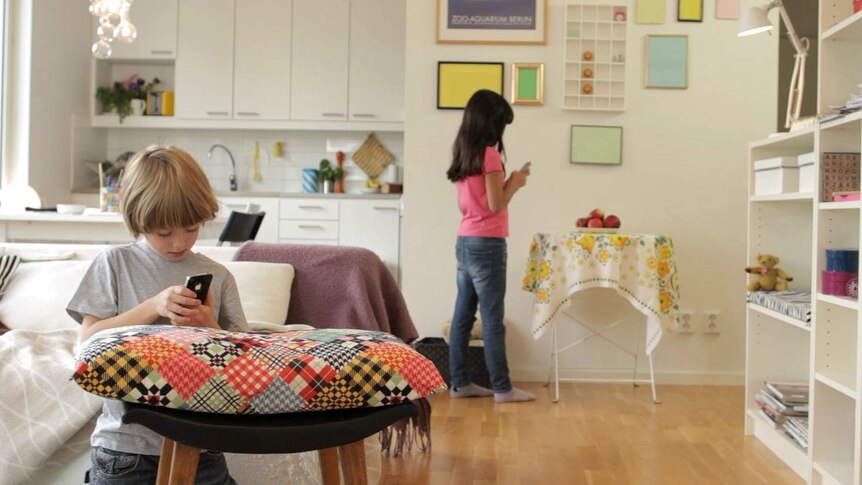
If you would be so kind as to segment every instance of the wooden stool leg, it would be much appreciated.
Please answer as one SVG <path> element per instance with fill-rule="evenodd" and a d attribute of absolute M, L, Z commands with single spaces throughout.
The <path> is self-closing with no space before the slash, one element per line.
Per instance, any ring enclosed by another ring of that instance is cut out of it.
<path fill-rule="evenodd" d="M 174 446 L 174 441 L 167 438 L 163 438 L 163 444 L 161 452 L 158 471 L 156 485 L 169 485 L 170 472 L 172 467 Z"/>
<path fill-rule="evenodd" d="M 356 442 L 345 445 L 339 447 L 342 471 L 344 475 L 346 485 L 367 485 L 367 476 L 364 446 L 364 442 L 361 440 Z"/>
<path fill-rule="evenodd" d="M 169 482 L 170 485 L 194 485 L 197 470 L 200 457 L 201 449 L 178 443 L 174 443 L 173 457 Z"/>
<path fill-rule="evenodd" d="M 340 485 L 340 481 L 338 457 L 338 449 L 333 447 L 319 450 L 318 451 L 322 480 L 323 485 Z"/>

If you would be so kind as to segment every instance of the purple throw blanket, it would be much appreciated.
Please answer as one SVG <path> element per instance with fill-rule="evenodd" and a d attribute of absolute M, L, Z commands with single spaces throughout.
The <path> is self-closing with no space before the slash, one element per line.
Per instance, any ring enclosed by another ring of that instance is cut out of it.
<path fill-rule="evenodd" d="M 402 294 L 390 272 L 376 254 L 369 250 L 355 247 L 314 245 L 278 244 L 249 242 L 242 245 L 235 254 L 234 260 L 282 263 L 288 263 L 294 266 L 295 272 L 286 324 L 304 324 L 319 328 L 354 328 L 391 333 L 409 344 L 419 336 L 409 314 Z"/>
<path fill-rule="evenodd" d="M 295 270 L 286 324 L 304 324 L 319 328 L 354 328 L 387 332 L 408 343 L 413 342 L 418 336 L 402 294 L 390 272 L 376 254 L 368 249 L 340 246 L 281 244 L 246 242 L 234 254 L 234 261 L 254 261 L 292 264 Z M 430 404 L 425 398 L 414 401 L 420 411 L 418 416 L 400 421 L 379 433 L 383 454 L 398 456 L 402 454 L 405 446 L 410 450 L 415 441 L 422 452 L 430 452 Z"/>

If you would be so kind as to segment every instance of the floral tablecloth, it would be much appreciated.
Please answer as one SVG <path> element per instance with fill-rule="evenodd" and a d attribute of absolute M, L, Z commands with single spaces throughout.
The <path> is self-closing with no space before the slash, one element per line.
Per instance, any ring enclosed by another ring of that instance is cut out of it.
<path fill-rule="evenodd" d="M 651 353 L 661 339 L 663 329 L 671 330 L 678 324 L 679 294 L 678 276 L 671 237 L 658 235 L 575 232 L 538 233 L 533 236 L 523 283 L 523 289 L 534 294 L 534 313 L 531 332 L 534 338 L 539 338 L 553 322 L 556 316 L 570 305 L 570 296 L 581 290 L 598 287 L 613 288 L 647 317 L 646 352 Z"/>

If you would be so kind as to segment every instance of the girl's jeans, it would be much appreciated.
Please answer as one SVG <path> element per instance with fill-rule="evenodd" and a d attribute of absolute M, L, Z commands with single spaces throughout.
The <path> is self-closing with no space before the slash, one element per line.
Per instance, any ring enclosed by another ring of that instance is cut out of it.
<path fill-rule="evenodd" d="M 509 377 L 505 347 L 505 328 L 503 322 L 506 285 L 507 247 L 505 238 L 497 238 L 466 236 L 458 236 L 456 245 L 457 267 L 457 287 L 458 291 L 450 335 L 450 370 L 452 387 L 461 387 L 470 384 L 466 363 L 470 333 L 474 323 L 477 305 L 482 318 L 485 362 L 490 376 L 494 393 L 508 392 L 512 387 Z"/>

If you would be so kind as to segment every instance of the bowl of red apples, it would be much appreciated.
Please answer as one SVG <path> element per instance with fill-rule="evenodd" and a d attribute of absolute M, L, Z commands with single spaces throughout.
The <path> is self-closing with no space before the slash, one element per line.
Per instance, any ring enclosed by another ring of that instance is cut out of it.
<path fill-rule="evenodd" d="M 608 233 L 614 233 L 618 232 L 621 225 L 621 221 L 619 217 L 612 214 L 606 215 L 602 209 L 596 208 L 591 211 L 587 217 L 577 219 L 576 224 L 576 230 L 583 232 Z"/>

